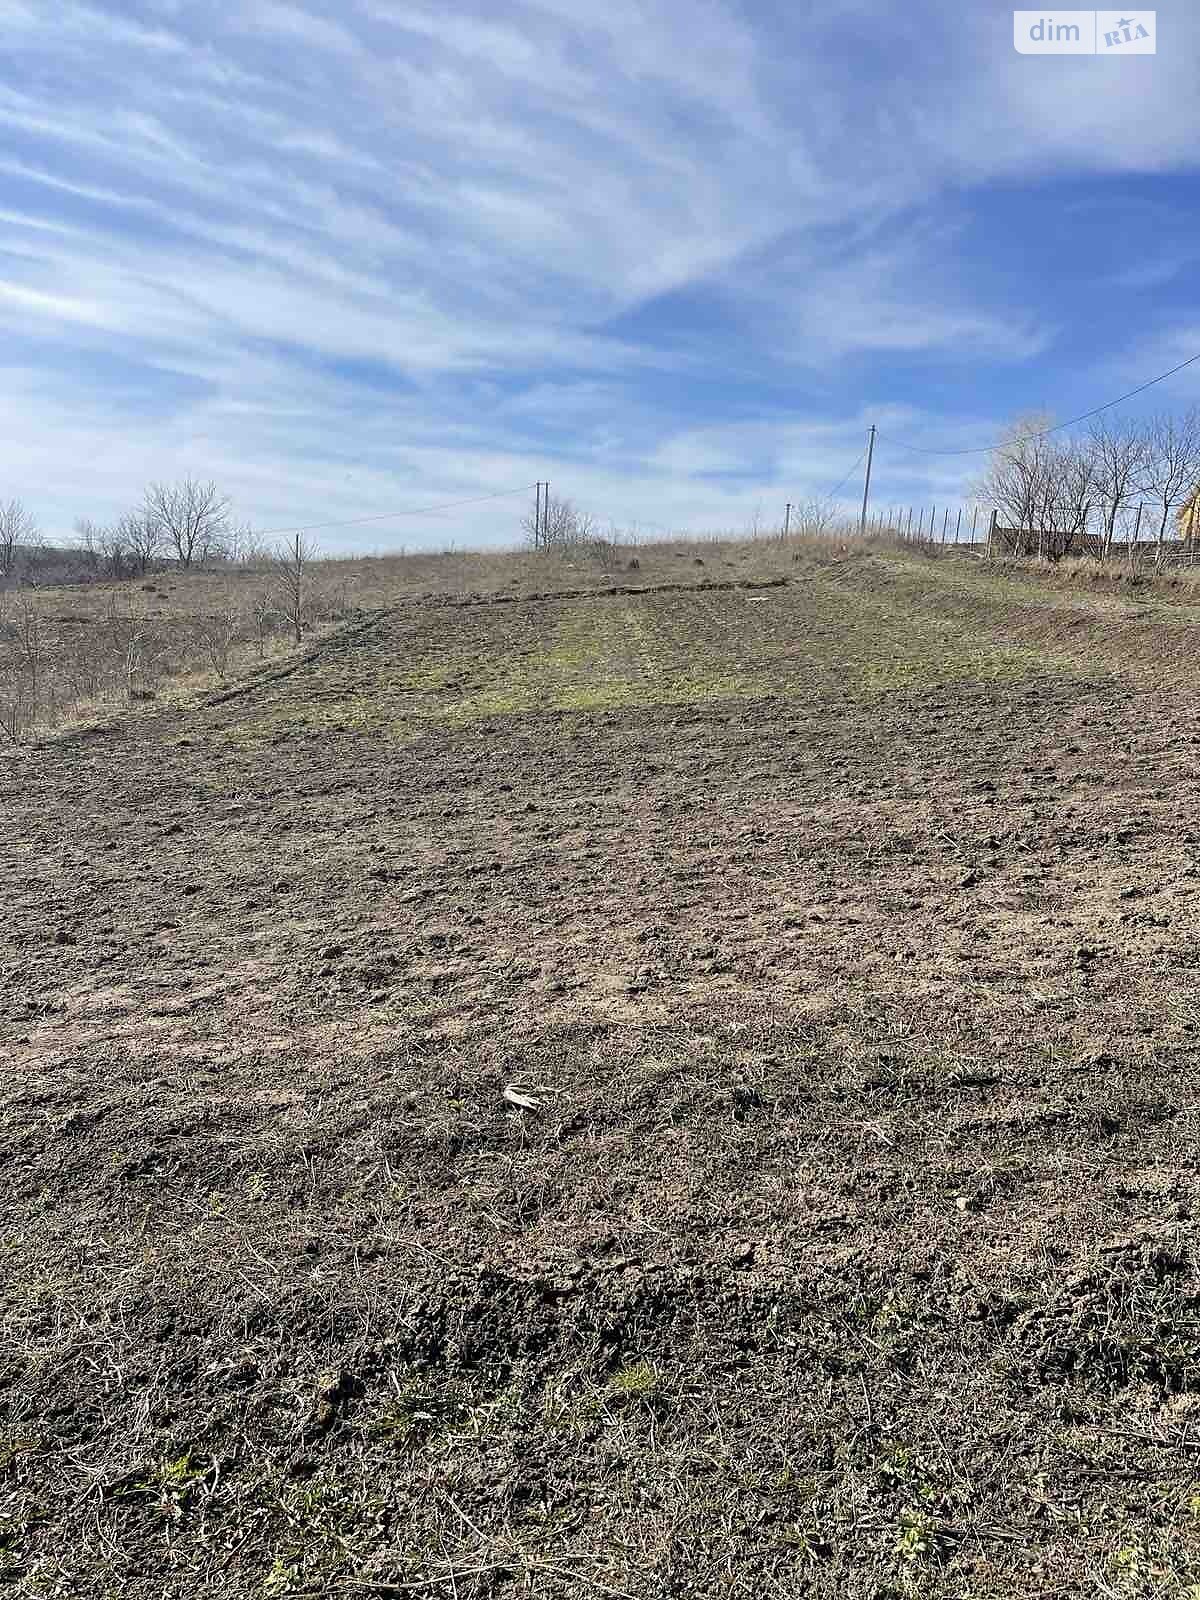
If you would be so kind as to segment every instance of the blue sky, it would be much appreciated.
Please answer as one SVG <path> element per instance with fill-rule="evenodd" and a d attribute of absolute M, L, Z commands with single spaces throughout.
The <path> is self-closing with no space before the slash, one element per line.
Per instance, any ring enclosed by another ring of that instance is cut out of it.
<path fill-rule="evenodd" d="M 368 516 L 548 480 L 608 524 L 734 530 L 830 488 L 860 454 L 869 421 L 881 428 L 875 480 L 882 505 L 966 495 L 977 459 L 906 454 L 887 441 L 975 445 L 1023 409 L 1073 415 L 1200 350 L 1200 9 L 1158 10 L 1158 55 L 1123 59 L 1022 57 L 1013 50 L 1011 8 L 852 0 L 821 6 L 765 0 L 546 0 L 478 5 L 410 0 L 132 0 L 119 6 L 0 0 L 0 496 L 21 496 L 52 535 L 120 513 L 152 478 L 213 475 L 258 528 Z M 322 533 L 329 550 L 511 541 L 523 501 Z M 1137 402 L 1144 409 L 1200 399 L 1195 367 Z"/>

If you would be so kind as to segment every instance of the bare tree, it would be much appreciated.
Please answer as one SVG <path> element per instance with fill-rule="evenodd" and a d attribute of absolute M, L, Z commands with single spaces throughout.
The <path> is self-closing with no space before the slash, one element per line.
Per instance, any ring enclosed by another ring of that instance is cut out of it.
<path fill-rule="evenodd" d="M 103 567 L 102 541 L 104 530 L 89 518 L 77 518 L 74 524 L 74 530 L 85 568 L 92 575 L 98 574 Z"/>
<path fill-rule="evenodd" d="M 1055 561 L 1082 544 L 1099 499 L 1098 475 L 1090 448 L 1051 434 L 1052 419 L 1034 414 L 1017 418 L 991 456 L 978 490 L 981 496 L 989 500 L 1017 532 L 1015 553 L 1044 555 Z"/>
<path fill-rule="evenodd" d="M 290 624 L 296 643 L 302 642 L 305 618 L 309 607 L 311 583 L 308 569 L 315 557 L 315 547 L 298 532 L 289 543 L 278 548 L 272 560 L 272 568 L 276 583 L 279 609 Z"/>
<path fill-rule="evenodd" d="M 230 503 L 211 481 L 204 483 L 188 478 L 175 485 L 152 484 L 146 492 L 141 513 L 154 528 L 162 548 L 172 550 L 182 567 L 190 568 L 220 554 L 229 529 Z"/>
<path fill-rule="evenodd" d="M 542 505 L 540 529 L 533 511 L 522 519 L 521 527 L 528 543 L 537 548 L 557 550 L 568 549 L 596 542 L 600 536 L 596 519 L 589 513 L 583 512 L 568 498 L 550 495 Z"/>
<path fill-rule="evenodd" d="M 240 523 L 231 527 L 225 537 L 223 546 L 225 558 L 236 565 L 247 567 L 257 567 L 268 563 L 271 558 L 271 550 L 268 542 L 247 523 Z"/>
<path fill-rule="evenodd" d="M 1063 441 L 1052 446 L 1050 488 L 1043 516 L 1044 531 L 1047 535 L 1045 553 L 1051 560 L 1057 560 L 1083 545 L 1100 497 L 1100 490 L 1095 458 L 1087 442 Z"/>
<path fill-rule="evenodd" d="M 1173 505 L 1186 497 L 1195 486 L 1200 473 L 1200 411 L 1193 407 L 1181 415 L 1160 414 L 1151 421 L 1146 438 L 1146 452 L 1141 488 L 1154 499 L 1156 512 L 1160 512 L 1156 541 L 1160 557 L 1167 525 Z"/>
<path fill-rule="evenodd" d="M 160 524 L 142 508 L 121 516 L 109 535 L 116 545 L 127 554 L 137 572 L 145 574 L 157 557 L 164 553 L 163 532 Z"/>
<path fill-rule="evenodd" d="M 1098 554 L 1102 561 L 1111 557 L 1117 523 L 1138 493 L 1147 462 L 1147 439 L 1144 430 L 1134 425 L 1102 416 L 1093 422 L 1087 438 L 1087 447 L 1092 457 L 1097 503 L 1101 518 L 1101 531 Z"/>
<path fill-rule="evenodd" d="M 825 536 L 832 530 L 838 514 L 835 506 L 830 500 L 813 497 L 793 508 L 793 515 L 791 519 L 791 527 L 799 536 L 819 538 Z"/>
<path fill-rule="evenodd" d="M 101 526 L 90 519 L 83 518 L 75 520 L 75 530 L 84 559 L 94 574 L 120 579 L 127 577 L 136 568 L 136 559 L 127 542 L 127 531 L 124 518 L 110 526 Z"/>
<path fill-rule="evenodd" d="M 1035 532 L 1041 506 L 1045 498 L 1051 459 L 1044 432 L 1051 425 L 1051 419 L 1041 414 L 1030 414 L 1015 419 L 990 457 L 978 489 L 979 497 L 990 501 L 1009 526 L 1025 533 Z"/>
<path fill-rule="evenodd" d="M 38 526 L 34 517 L 18 499 L 12 499 L 5 502 L 0 500 L 0 577 L 8 577 L 13 573 L 18 553 L 23 548 L 35 543 L 39 534 Z"/>

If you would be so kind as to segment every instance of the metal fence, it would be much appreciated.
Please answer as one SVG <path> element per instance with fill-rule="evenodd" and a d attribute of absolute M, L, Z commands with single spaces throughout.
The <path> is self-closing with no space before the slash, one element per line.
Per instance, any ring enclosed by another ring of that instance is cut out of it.
<path fill-rule="evenodd" d="M 873 514 L 867 521 L 867 533 L 886 534 L 906 541 L 946 545 L 986 545 L 993 514 L 978 504 L 940 505 L 896 507 Z"/>

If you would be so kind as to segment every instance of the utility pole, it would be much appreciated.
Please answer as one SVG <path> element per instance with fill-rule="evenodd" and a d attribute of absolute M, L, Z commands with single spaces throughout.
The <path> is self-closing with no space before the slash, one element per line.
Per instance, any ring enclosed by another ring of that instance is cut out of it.
<path fill-rule="evenodd" d="M 536 485 L 535 519 L 534 534 L 534 546 L 535 550 L 540 547 L 541 518 L 541 481 L 539 480 Z"/>
<path fill-rule="evenodd" d="M 790 521 L 791 503 L 787 502 L 785 510 L 785 516 L 784 537 L 787 538 L 790 532 Z"/>
<path fill-rule="evenodd" d="M 543 484 L 544 491 L 543 498 L 543 529 L 542 542 L 543 548 L 548 548 L 549 544 L 550 524 L 549 499 L 549 481 Z"/>
<path fill-rule="evenodd" d="M 870 427 L 864 487 L 864 491 L 859 533 L 861 537 L 865 537 L 870 484 L 874 445 L 876 433 L 876 427 L 872 423 Z"/>

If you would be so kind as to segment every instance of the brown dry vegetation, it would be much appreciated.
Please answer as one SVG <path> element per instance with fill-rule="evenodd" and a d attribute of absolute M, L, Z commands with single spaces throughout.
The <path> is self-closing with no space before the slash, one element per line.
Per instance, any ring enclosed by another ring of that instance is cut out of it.
<path fill-rule="evenodd" d="M 135 578 L 0 588 L 0 742 L 19 743 L 94 720 L 108 710 L 164 697 L 172 702 L 223 681 L 252 663 L 273 660 L 290 649 L 293 625 L 286 584 L 270 561 L 205 570 L 175 568 Z M 773 540 L 690 540 L 627 548 L 597 538 L 576 549 L 544 552 L 471 551 L 317 560 L 306 566 L 300 590 L 305 636 L 314 639 L 365 609 L 449 594 L 500 597 L 610 585 L 624 574 L 646 571 L 637 581 L 693 581 L 710 563 L 718 576 L 752 577 L 787 571 L 794 548 Z"/>
<path fill-rule="evenodd" d="M 828 1596 L 1195 1596 L 1200 1580 L 1200 1286 L 1197 1282 L 1197 747 L 1193 614 L 1174 593 L 1111 591 L 909 552 L 711 550 L 641 554 L 636 572 L 550 572 L 533 558 L 354 567 L 349 615 L 298 653 L 178 702 L 143 705 L 92 731 L 8 751 L 1 773 L 0 1049 L 5 1057 L 0 1380 L 0 1572 L 9 1592 L 33 1595 Z"/>

